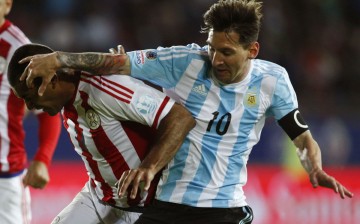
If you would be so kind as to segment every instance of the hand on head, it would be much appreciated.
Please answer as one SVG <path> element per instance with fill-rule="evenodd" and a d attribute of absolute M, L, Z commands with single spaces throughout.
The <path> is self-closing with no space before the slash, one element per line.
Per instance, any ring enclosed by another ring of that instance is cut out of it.
<path fill-rule="evenodd" d="M 33 88 L 33 82 L 35 78 L 40 77 L 42 78 L 42 82 L 38 90 L 38 93 L 41 97 L 45 91 L 47 86 L 51 81 L 51 80 L 56 73 L 57 67 L 57 63 L 56 54 L 54 51 L 53 53 L 45 54 L 40 54 L 26 57 L 19 61 L 20 64 L 27 63 L 29 63 L 22 74 L 20 78 L 20 81 L 26 80 L 26 83 L 29 88 Z"/>

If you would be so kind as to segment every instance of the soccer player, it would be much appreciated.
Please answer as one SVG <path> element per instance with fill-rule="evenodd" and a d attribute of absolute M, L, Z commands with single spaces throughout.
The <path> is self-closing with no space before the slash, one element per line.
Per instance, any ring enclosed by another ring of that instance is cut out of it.
<path fill-rule="evenodd" d="M 59 114 L 52 117 L 41 111 L 33 111 L 38 119 L 39 125 L 38 133 L 39 141 L 38 148 L 32 162 L 28 165 L 27 154 L 24 143 L 25 135 L 23 124 L 23 120 L 29 111 L 25 111 L 25 106 L 24 102 L 16 97 L 10 89 L 10 85 L 8 81 L 6 73 L 8 63 L 14 51 L 21 45 L 29 43 L 30 41 L 21 30 L 5 18 L 12 8 L 12 0 L 0 0 L 0 190 L 0 223 L 13 224 L 30 223 L 31 219 L 30 195 L 29 186 L 38 189 L 42 189 L 46 186 L 50 179 L 48 171 L 49 166 L 60 135 L 61 127 L 61 120 Z"/>
<path fill-rule="evenodd" d="M 145 84 L 141 81 L 127 76 L 116 75 L 103 77 L 90 75 L 84 72 L 67 70 L 63 71 L 59 70 L 52 79 L 50 85 L 41 97 L 37 94 L 42 78 L 36 80 L 35 88 L 27 88 L 25 81 L 18 81 L 27 64 L 18 64 L 19 59 L 32 55 L 53 52 L 49 47 L 36 44 L 29 44 L 21 47 L 16 50 L 9 64 L 8 73 L 9 82 L 17 96 L 23 99 L 29 109 L 42 109 L 51 115 L 57 114 L 61 109 L 65 126 L 77 153 L 81 156 L 89 176 L 89 180 L 81 191 L 67 207 L 54 219 L 53 223 L 133 223 L 138 217 L 144 205 L 148 204 L 153 197 L 157 182 L 155 174 L 159 172 L 173 156 L 190 129 L 194 127 L 195 121 L 185 108 L 176 103 L 163 93 Z M 136 197 L 130 199 L 125 195 L 118 197 L 116 183 L 125 170 L 138 168 L 150 171 L 146 174 L 147 183 L 140 188 Z M 68 75 L 73 72 L 80 75 Z"/>
<path fill-rule="evenodd" d="M 247 180 L 246 165 L 253 146 L 259 141 L 261 132 L 267 117 L 274 117 L 296 146 L 300 161 L 307 172 L 313 188 L 320 186 L 332 189 L 342 198 L 354 196 L 351 192 L 333 177 L 327 174 L 322 168 L 321 151 L 300 113 L 297 98 L 286 69 L 274 63 L 256 58 L 261 44 L 257 41 L 260 28 L 261 12 L 262 3 L 254 0 L 221 0 L 211 6 L 204 16 L 203 32 L 208 34 L 206 46 L 202 47 L 196 44 L 135 51 L 125 54 L 122 48 L 120 54 L 111 55 L 103 53 L 72 53 L 60 52 L 23 59 L 23 62 L 31 61 L 22 77 L 27 77 L 27 82 L 30 87 L 34 77 L 48 75 L 60 68 L 75 68 L 98 72 L 103 74 L 112 73 L 125 74 L 150 81 L 167 89 L 167 93 L 175 98 L 189 110 L 196 120 L 196 126 L 186 138 L 184 143 L 166 169 L 159 184 L 155 201 L 140 218 L 136 223 L 170 223 L 201 223 L 251 223 L 253 218 L 251 210 L 246 201 L 243 188 Z M 139 183 L 143 178 L 143 173 L 135 169 L 127 172 L 119 181 L 119 195 L 125 195 L 130 183 L 134 186 L 129 190 L 131 198 L 136 195 Z M 40 95 L 51 76 L 45 78 L 39 91 Z"/>

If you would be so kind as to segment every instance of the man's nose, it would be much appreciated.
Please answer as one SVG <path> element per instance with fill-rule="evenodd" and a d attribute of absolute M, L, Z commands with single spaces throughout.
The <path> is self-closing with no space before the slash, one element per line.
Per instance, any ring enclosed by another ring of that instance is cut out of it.
<path fill-rule="evenodd" d="M 212 63 L 212 65 L 215 66 L 220 65 L 224 63 L 223 60 L 223 58 L 221 54 L 216 52 L 213 54 Z"/>

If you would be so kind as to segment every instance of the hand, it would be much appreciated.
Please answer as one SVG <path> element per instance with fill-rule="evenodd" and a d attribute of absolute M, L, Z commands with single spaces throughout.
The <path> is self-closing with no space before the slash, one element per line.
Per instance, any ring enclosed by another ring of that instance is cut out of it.
<path fill-rule="evenodd" d="M 27 172 L 24 178 L 23 179 L 23 183 L 26 187 L 28 185 L 33 187 L 34 188 L 38 189 L 42 189 L 46 186 L 50 179 L 49 176 L 47 167 L 45 163 L 38 161 L 33 161 L 28 168 Z"/>
<path fill-rule="evenodd" d="M 117 182 L 115 186 L 117 187 L 117 192 L 120 197 L 123 196 L 128 189 L 131 184 L 132 188 L 130 193 L 130 197 L 131 199 L 135 199 L 138 190 L 141 183 L 142 181 L 144 185 L 144 191 L 148 191 L 149 188 L 152 180 L 153 180 L 156 173 L 150 169 L 140 168 L 136 169 L 129 170 L 124 172 L 121 177 Z"/>
<path fill-rule="evenodd" d="M 124 47 L 122 45 L 118 45 L 117 48 L 118 49 L 112 48 L 110 48 L 109 51 L 110 53 L 115 54 L 121 54 L 119 55 L 124 54 L 126 54 Z"/>
<path fill-rule="evenodd" d="M 27 57 L 19 61 L 20 64 L 29 62 L 29 63 L 20 77 L 20 82 L 26 79 L 26 83 L 29 88 L 33 88 L 33 80 L 38 77 L 42 77 L 42 83 L 39 88 L 38 91 L 39 96 L 42 96 L 51 80 L 56 73 L 56 70 L 60 67 L 57 58 L 56 52 L 46 54 L 41 54 Z"/>
<path fill-rule="evenodd" d="M 345 197 L 346 196 L 350 198 L 354 197 L 353 196 L 353 193 L 351 192 L 344 186 L 333 177 L 327 174 L 326 173 L 325 171 L 321 170 L 316 170 L 310 173 L 310 181 L 315 189 L 316 188 L 319 186 L 320 186 L 332 189 L 336 192 L 334 193 L 339 193 L 341 198 L 344 199 Z"/>

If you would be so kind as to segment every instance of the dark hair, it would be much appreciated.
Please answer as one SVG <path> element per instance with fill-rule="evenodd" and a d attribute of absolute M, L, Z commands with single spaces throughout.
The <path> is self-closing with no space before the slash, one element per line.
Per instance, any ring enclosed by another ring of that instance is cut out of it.
<path fill-rule="evenodd" d="M 28 63 L 19 64 L 19 61 L 25 57 L 40 54 L 52 53 L 53 51 L 52 49 L 44 45 L 38 44 L 27 44 L 18 48 L 14 53 L 9 63 L 7 73 L 8 80 L 11 86 L 13 87 L 19 83 L 19 79 L 28 64 Z M 36 87 L 40 86 L 41 82 L 41 78 L 37 78 L 33 81 Z"/>
<path fill-rule="evenodd" d="M 258 2 L 254 0 L 220 0 L 219 2 L 211 6 L 209 10 L 205 13 L 203 17 L 204 21 L 204 25 L 201 29 L 201 33 L 207 33 L 211 30 L 218 32 L 224 32 L 228 33 L 232 31 L 238 33 L 241 38 L 237 41 L 245 47 L 248 47 L 252 42 L 257 41 L 260 29 L 262 14 L 261 12 L 262 2 Z"/>

